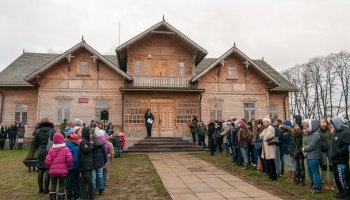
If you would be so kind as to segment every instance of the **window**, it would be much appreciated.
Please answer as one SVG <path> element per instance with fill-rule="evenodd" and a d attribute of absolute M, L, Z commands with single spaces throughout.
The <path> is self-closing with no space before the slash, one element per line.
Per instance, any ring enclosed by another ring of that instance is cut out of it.
<path fill-rule="evenodd" d="M 69 120 L 70 118 L 70 101 L 57 101 L 56 106 L 56 124 L 61 124 L 65 118 L 66 119 Z"/>
<path fill-rule="evenodd" d="M 16 103 L 15 119 L 16 120 L 14 121 L 21 122 L 25 125 L 27 125 L 27 117 L 28 107 L 27 105 L 17 104 Z"/>
<path fill-rule="evenodd" d="M 97 101 L 96 100 L 95 107 L 95 120 L 96 122 L 101 121 L 101 111 L 103 110 L 107 110 L 109 114 L 109 110 L 110 104 L 109 102 Z"/>
<path fill-rule="evenodd" d="M 244 112 L 244 118 L 248 121 L 252 120 L 250 119 L 255 119 L 255 104 L 253 103 L 244 103 L 244 108 L 243 106 Z"/>
<path fill-rule="evenodd" d="M 236 71 L 236 66 L 229 66 L 228 68 L 227 79 L 238 79 L 237 70 Z"/>
<path fill-rule="evenodd" d="M 184 77 L 185 73 L 185 66 L 184 62 L 179 62 L 179 75 L 180 77 Z"/>
<path fill-rule="evenodd" d="M 221 121 L 222 119 L 222 106 L 223 100 L 221 99 L 213 98 L 215 99 L 211 99 L 207 100 L 209 101 L 209 108 L 210 120 L 217 120 Z"/>
<path fill-rule="evenodd" d="M 176 109 L 177 115 L 176 122 L 179 123 L 185 123 L 187 124 L 191 122 L 192 118 L 192 116 L 197 116 L 198 118 L 199 112 L 199 105 L 198 100 L 179 100 L 177 103 L 177 111 Z"/>
<path fill-rule="evenodd" d="M 148 108 L 147 100 L 139 99 L 132 99 L 134 100 L 129 99 L 125 101 L 125 123 L 134 124 L 144 124 L 144 115 L 146 111 Z"/>
<path fill-rule="evenodd" d="M 141 60 L 135 60 L 135 75 L 141 75 Z"/>
<path fill-rule="evenodd" d="M 278 119 L 278 112 L 277 105 L 273 104 L 271 104 L 270 103 L 269 108 L 270 113 L 269 114 L 270 118 Z"/>
<path fill-rule="evenodd" d="M 80 61 L 79 72 L 79 74 L 83 75 L 87 75 L 88 73 L 88 62 L 86 61 Z"/>

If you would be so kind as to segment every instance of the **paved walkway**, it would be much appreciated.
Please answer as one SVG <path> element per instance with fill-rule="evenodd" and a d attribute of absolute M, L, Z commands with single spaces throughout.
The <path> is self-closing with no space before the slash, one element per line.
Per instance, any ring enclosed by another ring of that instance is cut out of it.
<path fill-rule="evenodd" d="M 210 200 L 217 199 L 248 199 L 271 200 L 281 199 L 274 196 L 253 186 L 234 176 L 204 161 L 186 153 L 150 153 L 149 156 L 161 179 L 165 187 L 171 196 L 173 200 L 179 200 L 206 199 Z"/>

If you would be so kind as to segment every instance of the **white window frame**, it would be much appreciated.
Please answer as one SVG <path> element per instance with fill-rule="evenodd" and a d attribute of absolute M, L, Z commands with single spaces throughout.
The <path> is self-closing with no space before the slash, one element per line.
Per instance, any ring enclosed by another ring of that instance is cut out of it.
<path fill-rule="evenodd" d="M 88 75 L 89 73 L 89 62 L 85 60 L 81 60 L 80 62 L 79 60 L 79 64 L 78 73 L 80 75 Z M 86 63 L 86 66 L 82 66 L 82 63 Z"/>
<path fill-rule="evenodd" d="M 277 104 L 269 104 L 269 114 L 270 118 L 276 119 L 277 121 L 278 117 L 278 113 L 279 115 L 278 108 Z"/>
<path fill-rule="evenodd" d="M 180 61 L 179 64 L 179 75 L 180 77 L 184 77 L 185 75 L 185 62 L 184 61 Z"/>
<path fill-rule="evenodd" d="M 227 77 L 225 78 L 230 79 L 238 79 L 237 68 L 237 66 L 235 65 L 231 66 L 228 66 L 227 71 Z"/>
<path fill-rule="evenodd" d="M 107 110 L 109 115 L 110 115 L 110 102 L 108 101 L 95 101 L 95 120 L 96 122 L 101 121 L 101 111 L 103 110 Z M 108 119 L 111 119 L 109 117 L 108 115 Z M 97 104 L 101 103 L 100 104 L 100 105 Z M 108 121 L 110 120 L 106 120 Z"/>
<path fill-rule="evenodd" d="M 70 120 L 71 116 L 71 101 L 69 100 L 58 100 L 56 101 L 55 110 L 55 124 L 57 125 L 62 123 L 64 119 Z M 58 110 L 61 110 L 61 115 L 59 118 L 58 114 Z M 63 105 L 64 102 L 68 104 L 67 105 Z M 62 105 L 59 104 L 62 103 Z M 61 120 L 58 119 L 62 118 L 61 119 Z"/>
<path fill-rule="evenodd" d="M 135 75 L 141 75 L 142 73 L 142 63 L 140 59 L 136 59 L 135 62 L 135 70 L 134 68 L 135 72 L 134 70 Z"/>
<path fill-rule="evenodd" d="M 244 118 L 248 121 L 250 121 L 252 119 L 256 119 L 256 103 L 254 102 L 243 102 L 243 118 Z M 253 107 L 246 107 L 246 104 L 253 104 Z M 248 118 L 246 118 L 246 112 L 245 114 L 246 110 L 248 113 Z M 254 111 L 254 114 L 252 114 L 252 111 Z"/>
<path fill-rule="evenodd" d="M 15 121 L 16 121 L 20 122 L 18 123 L 23 122 L 24 125 L 27 125 L 28 121 L 28 105 L 22 104 L 15 104 Z M 26 121 L 24 123 L 23 120 L 23 116 L 25 112 L 26 114 L 25 113 L 26 117 Z M 19 113 L 19 119 L 16 118 L 17 113 Z"/>

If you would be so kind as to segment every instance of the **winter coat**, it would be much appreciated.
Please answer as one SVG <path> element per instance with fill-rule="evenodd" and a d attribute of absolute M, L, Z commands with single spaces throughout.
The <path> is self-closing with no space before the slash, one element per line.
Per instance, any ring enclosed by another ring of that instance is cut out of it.
<path fill-rule="evenodd" d="M 227 126 L 220 134 L 223 138 L 223 142 L 225 143 L 229 143 L 228 142 L 227 136 L 229 129 Z"/>
<path fill-rule="evenodd" d="M 301 131 L 295 131 L 293 128 L 291 131 L 290 145 L 289 148 L 290 156 L 294 158 L 302 158 L 304 157 L 302 151 L 302 142 L 303 136 Z"/>
<path fill-rule="evenodd" d="M 320 160 L 321 158 L 321 141 L 320 136 L 318 131 L 320 126 L 320 124 L 319 120 L 311 120 L 309 123 L 309 132 L 310 132 L 307 144 L 304 146 L 303 147 L 303 152 L 305 152 L 307 154 L 306 159 L 309 160 Z"/>
<path fill-rule="evenodd" d="M 326 130 L 323 130 L 320 128 L 319 132 L 321 140 L 321 151 L 324 152 L 328 152 L 331 142 L 332 138 L 330 131 Z"/>
<path fill-rule="evenodd" d="M 2 126 L 1 125 L 0 134 L 0 141 L 5 141 L 7 138 L 7 132 L 6 132 L 4 127 Z"/>
<path fill-rule="evenodd" d="M 54 133 L 56 132 L 52 123 L 48 122 L 49 123 L 43 123 L 39 124 L 39 125 L 34 138 L 34 145 L 36 149 L 38 149 L 37 167 L 40 169 L 44 169 L 46 168 L 45 163 L 46 156 L 48 152 L 47 147 L 48 140 L 52 138 Z"/>
<path fill-rule="evenodd" d="M 93 169 L 97 169 L 102 168 L 107 161 L 107 154 L 104 145 L 98 140 L 94 140 L 94 147 L 92 151 L 93 161 Z"/>
<path fill-rule="evenodd" d="M 68 169 L 72 166 L 73 162 L 73 157 L 69 148 L 65 146 L 64 139 L 63 135 L 60 133 L 56 133 L 53 138 L 54 143 L 52 147 L 49 151 L 46 157 L 45 161 L 45 165 L 48 170 L 50 175 L 53 176 L 66 176 L 68 172 Z"/>
<path fill-rule="evenodd" d="M 282 137 L 283 137 L 282 133 L 279 127 L 280 126 L 275 125 L 277 126 L 273 126 L 275 129 L 275 137 L 277 137 L 279 141 L 279 142 L 275 145 L 279 147 L 276 148 L 278 148 L 282 147 L 280 146 L 282 141 Z"/>
<path fill-rule="evenodd" d="M 332 164 L 333 163 L 339 163 L 343 164 L 348 163 L 349 159 L 349 153 L 348 148 L 350 144 L 350 133 L 349 129 L 343 126 L 343 122 L 341 118 L 332 118 L 331 121 L 335 128 L 334 134 L 332 136 L 330 151 L 330 156 Z"/>
<path fill-rule="evenodd" d="M 207 127 L 204 125 L 200 126 L 198 126 L 198 134 L 202 136 L 206 136 L 205 135 L 207 131 Z"/>
<path fill-rule="evenodd" d="M 261 134 L 263 130 L 261 127 L 260 129 L 258 128 L 255 130 L 253 131 L 255 131 L 254 136 L 255 134 L 255 138 L 252 139 L 255 140 L 254 145 L 254 146 L 257 151 L 261 151 L 262 149 L 262 144 L 263 140 L 261 139 L 260 138 L 260 134 Z"/>
<path fill-rule="evenodd" d="M 121 147 L 122 138 L 119 136 L 115 136 L 113 140 L 113 146 L 116 147 Z"/>
<path fill-rule="evenodd" d="M 154 122 L 154 115 L 151 113 L 148 115 L 146 112 L 144 117 L 145 121 L 145 126 L 148 127 L 152 127 Z M 153 123 L 146 122 L 149 120 L 147 119 L 152 119 L 153 121 Z"/>
<path fill-rule="evenodd" d="M 78 162 L 78 169 L 81 171 L 88 171 L 93 169 L 93 162 L 92 151 L 94 147 L 94 143 L 93 142 L 89 142 L 89 128 L 85 127 L 87 128 L 83 128 L 82 133 L 82 140 L 79 147 Z"/>
<path fill-rule="evenodd" d="M 248 148 L 248 144 L 249 145 L 251 140 L 251 136 L 252 136 L 248 128 L 246 130 L 246 135 L 244 135 L 244 132 L 243 127 L 241 127 L 238 133 L 238 142 L 240 147 L 243 148 Z M 241 125 L 244 126 L 246 125 Z"/>
<path fill-rule="evenodd" d="M 290 148 L 289 150 L 290 145 L 291 135 L 291 128 L 288 126 L 284 125 L 283 124 L 280 128 L 282 132 L 282 139 L 280 143 L 281 145 L 281 153 L 284 154 L 290 154 Z"/>
<path fill-rule="evenodd" d="M 101 138 L 101 136 L 96 138 L 102 143 L 104 147 L 106 152 L 107 160 L 108 161 L 108 155 L 111 155 L 111 151 L 112 151 L 111 147 L 108 142 L 106 137 L 102 136 Z M 107 161 L 104 166 L 103 167 L 103 168 L 107 168 L 108 163 Z"/>
<path fill-rule="evenodd" d="M 70 166 L 69 170 L 77 170 L 78 166 L 78 159 L 79 147 L 79 143 L 75 141 L 71 140 L 66 140 L 65 145 L 66 143 L 66 145 L 70 150 L 72 154 L 73 158 L 73 163 L 71 167 Z"/>
<path fill-rule="evenodd" d="M 214 142 L 215 125 L 214 123 L 209 123 L 208 126 L 208 132 L 207 130 L 208 136 L 208 147 L 209 149 L 213 149 L 215 145 Z"/>
<path fill-rule="evenodd" d="M 198 133 L 199 129 L 198 131 L 198 121 L 194 119 L 194 121 L 193 119 L 190 125 L 189 124 L 190 130 L 190 132 L 193 133 Z"/>
<path fill-rule="evenodd" d="M 276 145 L 269 145 L 268 142 L 271 139 L 275 137 L 275 128 L 270 125 L 268 127 L 264 129 L 262 133 L 260 134 L 260 138 L 263 140 L 262 153 L 261 157 L 265 159 L 275 159 L 276 157 Z"/>
<path fill-rule="evenodd" d="M 22 125 L 18 127 L 18 131 L 17 134 L 18 138 L 24 138 L 25 133 L 25 129 L 24 125 Z"/>
<path fill-rule="evenodd" d="M 60 126 L 60 131 L 63 135 L 67 126 L 67 123 L 66 122 L 62 122 Z"/>
<path fill-rule="evenodd" d="M 231 130 L 231 135 L 230 139 L 233 146 L 237 146 L 238 144 L 238 133 L 239 129 L 235 127 L 234 126 Z"/>
<path fill-rule="evenodd" d="M 8 137 L 9 139 L 14 138 L 18 137 L 17 136 L 17 127 L 18 126 L 15 125 L 11 126 L 8 130 Z"/>

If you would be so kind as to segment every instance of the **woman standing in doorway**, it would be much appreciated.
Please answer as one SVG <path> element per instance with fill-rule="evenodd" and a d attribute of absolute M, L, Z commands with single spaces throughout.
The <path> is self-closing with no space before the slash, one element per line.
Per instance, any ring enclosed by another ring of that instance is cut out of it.
<path fill-rule="evenodd" d="M 145 125 L 147 129 L 147 137 L 151 137 L 152 128 L 154 119 L 153 113 L 152 115 L 150 108 L 149 110 L 148 108 L 145 114 Z"/>

